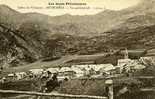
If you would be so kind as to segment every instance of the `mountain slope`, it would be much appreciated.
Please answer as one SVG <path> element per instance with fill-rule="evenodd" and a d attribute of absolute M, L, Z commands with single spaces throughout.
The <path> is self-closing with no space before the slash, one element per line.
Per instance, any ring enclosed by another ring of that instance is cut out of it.
<path fill-rule="evenodd" d="M 67 54 L 91 54 L 103 52 L 108 52 L 114 49 L 118 49 L 122 47 L 126 47 L 130 49 L 139 48 L 150 48 L 155 46 L 154 44 L 155 40 L 154 41 L 155 15 L 155 9 L 154 4 L 155 6 L 154 0 L 146 1 L 148 0 L 144 0 L 136 6 L 125 9 L 118 11 L 108 10 L 108 9 L 102 12 L 95 15 L 85 16 L 74 16 L 66 14 L 66 15 L 52 17 L 50 16 L 37 13 L 20 13 L 4 5 L 0 5 L 0 25 L 4 23 L 9 30 L 2 27 L 0 27 L 0 39 L 1 37 L 0 44 L 1 42 L 0 49 L 1 49 L 0 53 L 3 58 L 2 58 L 0 63 L 5 64 L 3 63 L 10 64 L 13 66 L 26 63 L 29 63 L 42 58 L 53 57 L 60 57 Z M 10 29 L 11 30 L 15 31 L 15 34 L 10 33 Z M 12 65 L 11 61 L 17 61 Z M 7 60 L 9 56 L 9 60 Z"/>
<path fill-rule="evenodd" d="M 107 39 L 106 44 L 109 44 L 114 47 L 119 47 L 117 48 L 125 47 L 129 49 L 150 49 L 155 47 L 155 38 L 154 40 L 155 34 L 155 25 L 150 25 L 152 26 L 143 26 L 132 29 L 122 28 L 114 30 L 109 31 L 108 33 L 113 34 L 114 34 L 113 36 L 108 38 L 108 41 Z"/>

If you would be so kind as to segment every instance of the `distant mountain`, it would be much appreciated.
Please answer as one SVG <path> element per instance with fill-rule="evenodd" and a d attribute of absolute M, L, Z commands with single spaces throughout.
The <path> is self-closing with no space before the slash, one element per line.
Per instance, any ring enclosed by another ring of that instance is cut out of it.
<path fill-rule="evenodd" d="M 135 6 L 125 9 L 118 11 L 110 10 L 108 9 L 102 12 L 95 15 L 85 16 L 78 16 L 74 15 L 74 16 L 68 14 L 60 16 L 56 16 L 52 17 L 50 16 L 37 13 L 20 13 L 4 5 L 1 5 L 0 8 L 1 21 L 4 21 L 7 17 L 9 25 L 11 23 L 12 23 L 16 24 L 17 28 L 20 28 L 20 26 L 32 23 L 33 24 L 40 25 L 42 29 L 43 28 L 48 29 L 50 34 L 61 33 L 69 34 L 70 35 L 89 36 L 94 36 L 99 35 L 104 32 L 105 32 L 114 28 L 119 28 L 125 24 L 127 28 L 134 28 L 136 23 L 137 26 L 136 27 L 139 26 L 148 25 L 153 23 L 152 20 L 154 21 L 154 17 L 155 7 L 154 8 L 155 3 L 154 2 L 155 0 L 151 0 L 147 1 L 148 0 L 142 0 L 140 3 Z M 140 15 L 140 19 L 138 18 Z"/>

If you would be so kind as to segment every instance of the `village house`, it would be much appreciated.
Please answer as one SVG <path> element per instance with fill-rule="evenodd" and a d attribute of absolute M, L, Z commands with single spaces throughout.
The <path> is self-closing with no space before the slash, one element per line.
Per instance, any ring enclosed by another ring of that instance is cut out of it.
<path fill-rule="evenodd" d="M 35 75 L 41 74 L 44 70 L 42 69 L 32 69 L 28 71 Z"/>
<path fill-rule="evenodd" d="M 14 81 L 16 79 L 15 75 L 11 73 L 12 74 L 8 74 L 6 78 L 8 82 L 9 81 Z"/>
<path fill-rule="evenodd" d="M 100 73 L 107 72 L 115 68 L 114 67 L 112 64 L 90 64 L 88 65 L 73 65 L 72 68 L 78 68 L 82 70 L 84 74 L 85 75 L 99 75 Z"/>
<path fill-rule="evenodd" d="M 112 64 L 103 64 L 102 63 L 103 67 L 99 69 L 100 74 L 106 74 L 104 73 L 108 74 L 111 74 L 112 70 L 116 69 L 115 68 Z"/>
<path fill-rule="evenodd" d="M 128 69 L 126 70 L 125 71 L 126 71 L 130 70 L 129 69 L 127 65 L 128 64 L 133 61 L 130 59 L 118 59 L 118 64 L 116 65 L 120 67 L 120 73 L 124 72 L 124 70 L 124 69 Z"/>
<path fill-rule="evenodd" d="M 62 79 L 69 78 L 67 79 L 74 77 L 75 76 L 75 72 L 69 67 L 63 67 L 59 70 L 58 75 L 58 79 Z"/>
<path fill-rule="evenodd" d="M 95 64 L 97 65 L 92 65 L 94 66 L 94 70 L 97 72 L 101 70 L 102 69 L 106 71 L 107 71 L 109 67 L 109 69 L 114 66 L 111 64 Z"/>
<path fill-rule="evenodd" d="M 45 71 L 49 71 L 50 73 L 54 74 L 59 72 L 59 68 L 49 68 Z"/>
<path fill-rule="evenodd" d="M 138 60 L 132 60 L 131 62 L 127 64 L 128 68 L 129 68 L 129 72 L 132 72 L 143 69 L 147 66 L 145 66 Z"/>
<path fill-rule="evenodd" d="M 6 77 L 2 77 L 0 80 L 0 83 L 5 83 L 6 81 Z"/>
<path fill-rule="evenodd" d="M 144 56 L 146 57 L 142 57 L 138 60 L 142 62 L 141 63 L 147 66 L 150 65 L 154 65 L 155 63 L 155 57 L 153 56 Z"/>
<path fill-rule="evenodd" d="M 89 70 L 89 66 L 91 65 L 85 64 L 81 65 L 83 64 L 79 65 L 74 65 L 70 66 L 73 68 L 78 68 L 82 70 L 84 69 Z"/>
<path fill-rule="evenodd" d="M 25 79 L 23 78 L 27 75 L 26 74 L 25 72 L 16 72 L 15 75 L 17 76 L 17 80 L 18 80 Z"/>
<path fill-rule="evenodd" d="M 84 76 L 84 71 L 81 71 L 83 70 L 77 67 L 72 66 L 71 68 L 76 74 L 75 75 L 76 77 L 80 77 Z"/>
<path fill-rule="evenodd" d="M 140 60 L 136 60 L 126 59 L 121 59 L 119 60 L 118 61 L 118 66 L 116 67 L 120 67 L 120 73 L 127 72 L 125 73 L 132 72 L 139 70 L 144 69 L 146 66 L 142 64 Z"/>

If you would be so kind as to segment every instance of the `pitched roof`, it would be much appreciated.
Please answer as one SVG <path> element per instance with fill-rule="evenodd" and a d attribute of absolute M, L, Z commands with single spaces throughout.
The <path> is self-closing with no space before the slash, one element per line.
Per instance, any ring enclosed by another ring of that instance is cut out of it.
<path fill-rule="evenodd" d="M 73 71 L 71 68 L 67 67 L 63 67 L 58 71 L 61 72 L 66 72 Z"/>

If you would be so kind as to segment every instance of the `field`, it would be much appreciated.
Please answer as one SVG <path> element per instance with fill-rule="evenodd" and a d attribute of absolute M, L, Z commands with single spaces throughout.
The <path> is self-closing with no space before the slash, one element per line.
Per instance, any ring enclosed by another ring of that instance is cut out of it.
<path fill-rule="evenodd" d="M 137 79 L 125 77 L 121 77 L 123 78 L 115 79 L 114 80 L 114 93 L 115 99 L 154 99 L 155 97 L 155 96 L 154 92 L 148 91 L 149 92 L 144 92 L 140 91 L 140 88 L 147 87 L 151 87 L 151 85 L 150 83 L 152 83 L 152 87 L 155 82 L 155 80 L 152 80 L 152 82 L 149 81 L 151 80 Z M 63 82 L 61 86 L 56 88 L 55 91 L 59 93 L 71 94 L 78 95 L 80 94 L 85 95 L 105 96 L 108 96 L 107 91 L 104 79 L 90 79 L 82 80 L 78 79 L 74 79 L 66 82 Z M 36 90 L 33 84 L 35 84 L 36 81 L 34 80 L 30 81 L 25 81 L 13 82 L 7 83 L 4 85 L 0 85 L 1 89 L 5 89 L 18 90 L 32 91 Z M 127 86 L 129 89 L 129 91 L 123 94 L 117 95 L 119 92 L 124 86 Z M 18 96 L 18 98 L 16 99 L 23 99 L 23 97 L 28 97 L 30 96 L 25 96 L 21 95 L 23 96 Z M 13 96 L 12 95 L 3 95 L 3 97 Z M 148 84 L 149 83 L 149 86 Z"/>
<path fill-rule="evenodd" d="M 102 57 L 105 57 L 106 54 L 104 53 L 99 53 L 101 54 L 89 55 L 71 55 L 63 56 L 62 58 L 52 61 L 44 61 L 40 60 L 31 64 L 26 65 L 22 66 L 14 67 L 10 67 L 9 69 L 5 69 L 4 72 L 9 72 L 7 73 L 12 72 L 22 72 L 27 71 L 31 69 L 36 69 L 45 68 L 49 68 L 61 66 L 71 66 L 69 65 L 73 63 L 71 62 L 80 61 L 94 61 Z"/>

